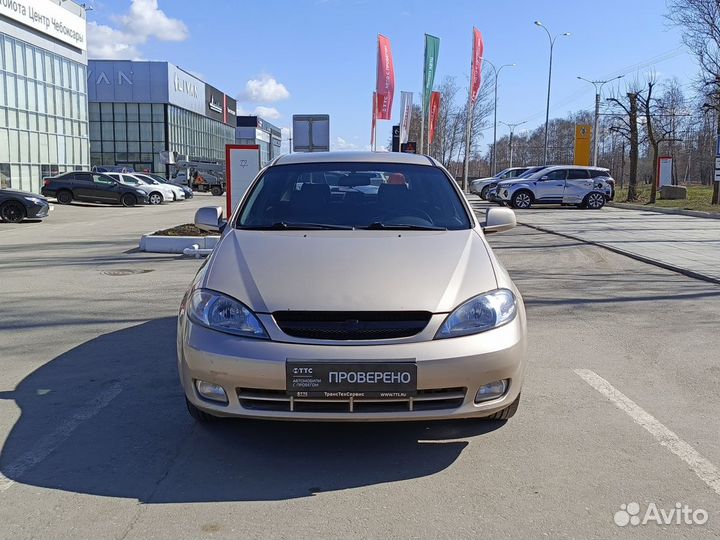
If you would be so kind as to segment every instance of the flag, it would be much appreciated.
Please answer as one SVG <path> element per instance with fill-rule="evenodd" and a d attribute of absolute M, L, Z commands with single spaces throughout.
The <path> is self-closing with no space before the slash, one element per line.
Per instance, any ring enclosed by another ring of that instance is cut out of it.
<path fill-rule="evenodd" d="M 441 92 L 432 92 L 431 97 L 430 104 L 429 123 L 428 144 L 432 144 L 435 134 L 439 113 L 441 97 Z"/>
<path fill-rule="evenodd" d="M 423 79 L 423 112 L 426 113 L 428 111 L 431 94 L 433 88 L 439 50 L 439 38 L 425 34 L 425 55 Z"/>
<path fill-rule="evenodd" d="M 378 34 L 378 50 L 377 73 L 376 83 L 377 101 L 377 119 L 384 120 L 390 120 L 392 113 L 392 106 L 394 91 L 394 71 L 390 39 L 382 35 Z"/>
<path fill-rule="evenodd" d="M 482 35 L 477 28 L 473 28 L 473 47 L 472 58 L 471 81 L 471 104 L 474 104 L 478 96 L 481 83 L 481 74 L 484 45 Z"/>
<path fill-rule="evenodd" d="M 377 96 L 376 92 L 373 92 L 372 97 L 372 114 L 371 137 L 371 148 L 374 147 L 375 139 L 376 126 L 377 114 Z"/>
<path fill-rule="evenodd" d="M 401 110 L 400 133 L 400 143 L 403 144 L 408 142 L 409 131 L 410 127 L 412 111 L 413 93 L 403 91 L 401 94 Z"/>

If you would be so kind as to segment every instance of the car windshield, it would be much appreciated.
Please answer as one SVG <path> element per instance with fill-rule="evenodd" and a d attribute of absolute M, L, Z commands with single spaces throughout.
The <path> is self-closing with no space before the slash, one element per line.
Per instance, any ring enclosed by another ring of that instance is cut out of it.
<path fill-rule="evenodd" d="M 318 163 L 274 166 L 268 169 L 253 187 L 238 217 L 236 227 L 244 229 L 312 229 L 316 228 L 341 229 L 450 229 L 454 230 L 472 228 L 472 223 L 458 193 L 442 170 L 433 166 L 380 163 Z"/>
<path fill-rule="evenodd" d="M 530 168 L 516 178 L 527 178 L 532 175 L 544 169 L 546 167 L 534 167 Z"/>

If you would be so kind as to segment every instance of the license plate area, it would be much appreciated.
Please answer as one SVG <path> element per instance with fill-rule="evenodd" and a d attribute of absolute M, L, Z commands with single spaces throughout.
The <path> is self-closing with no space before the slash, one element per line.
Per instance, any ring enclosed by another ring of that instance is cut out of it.
<path fill-rule="evenodd" d="M 408 398 L 417 395 L 417 364 L 413 361 L 395 361 L 386 363 L 349 361 L 345 362 L 334 361 L 326 362 L 300 361 L 288 359 L 286 363 L 286 394 L 297 398 L 353 399 L 389 399 Z"/>

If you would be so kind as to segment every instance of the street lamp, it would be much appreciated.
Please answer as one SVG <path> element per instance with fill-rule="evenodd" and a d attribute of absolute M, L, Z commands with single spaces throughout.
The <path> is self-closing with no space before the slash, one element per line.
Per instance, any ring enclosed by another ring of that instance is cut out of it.
<path fill-rule="evenodd" d="M 491 165 L 491 176 L 496 175 L 496 145 L 497 123 L 497 111 L 498 89 L 498 77 L 503 68 L 508 67 L 515 67 L 516 63 L 501 65 L 499 68 L 495 66 L 493 62 L 483 58 L 483 61 L 491 66 L 494 72 L 494 115 L 493 138 L 493 147 Z"/>
<path fill-rule="evenodd" d="M 509 147 L 509 167 L 513 167 L 513 137 L 515 128 L 521 125 L 526 123 L 527 121 L 520 122 L 514 123 L 507 123 L 500 120 L 500 123 L 510 128 Z"/>
<path fill-rule="evenodd" d="M 548 86 L 547 95 L 546 116 L 544 140 L 544 165 L 547 165 L 548 159 L 548 138 L 549 116 L 552 69 L 553 53 L 554 45 L 557 38 L 563 36 L 570 36 L 569 32 L 557 35 L 553 37 L 547 28 L 539 21 L 535 21 L 534 24 L 547 32 L 550 44 L 550 58 L 549 63 Z"/>
<path fill-rule="evenodd" d="M 606 83 L 614 81 L 623 77 L 625 75 L 618 75 L 620 76 L 605 80 L 591 80 L 578 76 L 578 79 L 594 85 L 596 93 L 595 98 L 595 109 L 593 133 L 593 166 L 597 166 L 598 148 L 598 143 L 599 139 L 598 134 L 598 130 L 599 114 L 601 94 L 602 88 Z"/>

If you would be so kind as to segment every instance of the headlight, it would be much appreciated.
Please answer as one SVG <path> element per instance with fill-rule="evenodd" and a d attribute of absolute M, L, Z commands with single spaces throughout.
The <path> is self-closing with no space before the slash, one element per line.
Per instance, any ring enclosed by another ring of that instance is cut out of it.
<path fill-rule="evenodd" d="M 27 197 L 26 195 L 25 200 L 26 200 L 32 203 L 37 204 L 44 204 L 45 201 L 43 199 L 36 197 Z"/>
<path fill-rule="evenodd" d="M 435 338 L 440 339 L 463 336 L 483 332 L 503 325 L 511 321 L 517 313 L 517 302 L 512 292 L 506 289 L 499 289 L 492 292 L 479 295 L 460 305 L 447 317 L 436 334 Z"/>
<path fill-rule="evenodd" d="M 146 194 L 143 190 L 137 189 L 135 190 L 137 194 L 139 194 L 143 196 L 147 195 Z"/>
<path fill-rule="evenodd" d="M 197 289 L 192 294 L 187 312 L 191 320 L 210 329 L 245 337 L 265 339 L 269 338 L 262 324 L 253 312 L 237 300 L 217 292 L 206 289 Z"/>

